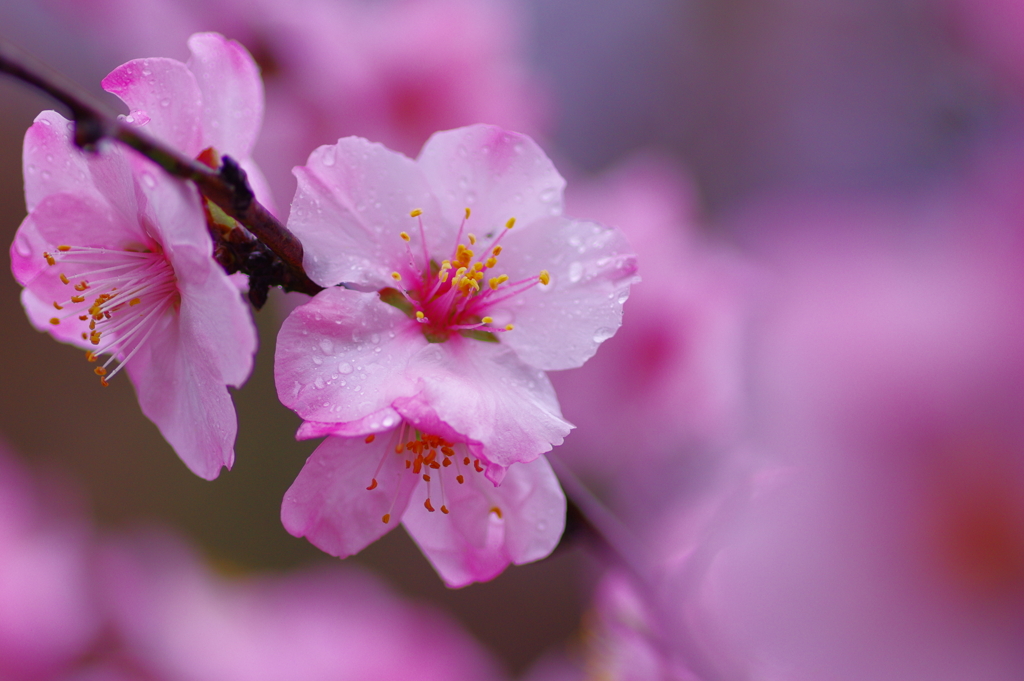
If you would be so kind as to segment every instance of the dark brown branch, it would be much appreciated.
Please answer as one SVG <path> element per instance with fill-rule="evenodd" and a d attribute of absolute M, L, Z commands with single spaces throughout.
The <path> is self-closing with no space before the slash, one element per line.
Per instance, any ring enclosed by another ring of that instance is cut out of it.
<path fill-rule="evenodd" d="M 308 278 L 302 266 L 303 249 L 298 239 L 255 198 L 244 171 L 233 158 L 224 155 L 220 160 L 220 167 L 216 169 L 184 156 L 119 119 L 80 88 L 5 41 L 0 40 L 0 70 L 39 89 L 67 107 L 75 124 L 75 143 L 83 149 L 94 150 L 99 141 L 105 138 L 116 140 L 134 149 L 173 176 L 194 182 L 202 194 L 242 226 L 284 263 L 288 271 L 286 281 L 271 283 L 312 295 L 323 289 Z"/>

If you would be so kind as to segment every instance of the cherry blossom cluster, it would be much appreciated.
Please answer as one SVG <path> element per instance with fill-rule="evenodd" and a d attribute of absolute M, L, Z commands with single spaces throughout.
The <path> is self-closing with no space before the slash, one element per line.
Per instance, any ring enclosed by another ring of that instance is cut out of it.
<path fill-rule="evenodd" d="M 636 258 L 618 229 L 562 216 L 563 178 L 530 137 L 491 126 L 477 125 L 434 134 L 415 160 L 356 136 L 320 147 L 294 172 L 299 181 L 286 226 L 303 244 L 305 273 L 324 289 L 283 321 L 275 350 L 275 375 L 280 401 L 304 419 L 298 438 L 325 437 L 285 497 L 281 518 L 290 532 L 341 558 L 357 552 L 401 522 L 450 587 L 492 578 L 509 566 L 537 560 L 551 553 L 565 528 L 566 498 L 544 456 L 570 432 L 545 371 L 577 368 L 614 334 L 636 273 Z M 233 221 L 188 183 L 169 176 L 147 158 L 109 143 L 92 155 L 73 146 L 72 124 L 55 112 L 43 112 L 27 132 L 24 151 L 27 215 L 10 251 L 27 315 L 37 328 L 80 348 L 103 386 L 125 374 L 135 387 L 141 407 L 193 473 L 210 480 L 232 465 L 237 424 L 228 388 L 242 386 L 251 371 L 256 345 L 255 328 L 243 297 L 245 275 L 227 273 L 214 256 L 215 236 Z M 123 120 L 187 157 L 215 163 L 223 154 L 238 162 L 264 205 L 275 205 L 251 153 L 262 121 L 263 91 L 258 67 L 243 47 L 217 34 L 205 33 L 189 38 L 190 61 L 155 58 L 129 61 L 104 79 L 103 86 L 129 106 Z"/>

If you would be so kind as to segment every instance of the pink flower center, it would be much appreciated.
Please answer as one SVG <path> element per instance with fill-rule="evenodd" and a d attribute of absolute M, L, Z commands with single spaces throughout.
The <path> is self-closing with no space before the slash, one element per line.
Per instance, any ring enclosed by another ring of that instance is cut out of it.
<path fill-rule="evenodd" d="M 508 275 L 488 276 L 497 266 L 502 250 L 501 242 L 507 232 L 515 226 L 515 217 L 511 218 L 487 246 L 478 245 L 477 237 L 471 233 L 466 234 L 465 244 L 462 238 L 472 211 L 466 207 L 452 253 L 438 264 L 427 252 L 425 230 L 419 209 L 411 211 L 410 216 L 418 219 L 422 254 L 414 254 L 409 233 L 403 232 L 399 235 L 405 243 L 408 263 L 403 272 L 392 272 L 392 277 L 400 288 L 386 288 L 380 292 L 382 300 L 403 310 L 420 324 L 426 338 L 431 342 L 445 342 L 455 333 L 480 340 L 497 341 L 495 334 L 513 331 L 513 324 L 497 325 L 489 313 L 500 303 L 522 293 L 538 284 L 547 285 L 551 278 L 545 269 L 536 276 L 510 283 Z"/>
<path fill-rule="evenodd" d="M 452 476 L 457 484 L 465 484 L 465 474 L 481 474 L 485 471 L 479 459 L 470 455 L 465 445 L 460 443 L 454 444 L 439 436 L 423 433 L 404 422 L 394 432 L 367 490 L 372 491 L 378 487 L 377 477 L 390 454 L 404 457 L 404 468 L 400 468 L 399 477 L 395 486 L 396 492 L 389 511 L 381 517 L 385 524 L 389 523 L 401 483 L 401 475 L 412 475 L 422 479 L 426 486 L 426 496 L 424 507 L 430 512 L 435 512 L 431 497 L 435 488 L 440 496 L 440 512 L 448 514 L 445 491 L 445 476 L 450 486 Z M 500 518 L 502 514 L 500 508 L 495 506 L 490 510 Z M 371 434 L 364 439 L 368 444 L 373 442 L 377 436 Z"/>
<path fill-rule="evenodd" d="M 163 253 L 144 250 L 118 250 L 60 245 L 54 255 L 44 251 L 44 257 L 50 266 L 64 266 L 75 273 L 70 277 L 64 271 L 60 275 L 61 282 L 75 291 L 68 300 L 53 302 L 54 309 L 64 312 L 62 316 L 50 318 L 54 326 L 71 319 L 82 327 L 81 337 L 98 348 L 85 353 L 89 362 L 97 362 L 99 355 L 109 355 L 108 361 L 94 369 L 103 386 L 121 370 L 159 326 L 167 311 L 178 306 L 180 299 L 173 269 Z M 110 370 L 111 364 L 120 357 L 118 365 Z"/>

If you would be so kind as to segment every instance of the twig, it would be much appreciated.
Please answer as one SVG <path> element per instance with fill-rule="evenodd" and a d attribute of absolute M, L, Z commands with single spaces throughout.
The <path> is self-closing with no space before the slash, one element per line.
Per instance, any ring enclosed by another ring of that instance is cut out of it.
<path fill-rule="evenodd" d="M 98 142 L 105 138 L 118 141 L 132 148 L 175 177 L 194 182 L 203 195 L 243 226 L 285 264 L 290 272 L 286 282 L 279 282 L 290 290 L 311 294 L 319 292 L 322 288 L 309 279 L 302 266 L 303 248 L 298 239 L 255 198 L 245 173 L 234 159 L 226 155 L 221 157 L 219 168 L 215 169 L 182 155 L 121 120 L 77 86 L 0 38 L 0 70 L 39 89 L 70 109 L 75 126 L 75 144 L 86 150 L 95 150 Z"/>

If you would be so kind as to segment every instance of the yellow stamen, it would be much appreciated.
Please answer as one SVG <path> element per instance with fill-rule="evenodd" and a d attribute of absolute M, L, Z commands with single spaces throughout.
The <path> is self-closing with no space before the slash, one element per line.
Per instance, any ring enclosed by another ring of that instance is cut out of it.
<path fill-rule="evenodd" d="M 493 323 L 493 318 L 488 316 L 489 317 L 483 317 L 481 321 L 482 321 L 483 324 L 489 324 Z"/>
<path fill-rule="evenodd" d="M 74 303 L 79 303 L 84 302 L 85 298 L 85 296 L 72 296 L 71 298 L 71 302 Z"/>
<path fill-rule="evenodd" d="M 496 265 L 497 261 L 497 259 L 496 258 L 492 256 L 485 261 L 485 264 L 487 268 L 492 268 Z"/>
<path fill-rule="evenodd" d="M 421 320 L 425 319 L 425 314 L 421 311 L 416 311 L 416 318 L 417 320 Z"/>
<path fill-rule="evenodd" d="M 402 278 L 400 274 L 396 271 L 391 273 L 391 277 L 397 282 L 397 281 L 401 281 Z"/>
<path fill-rule="evenodd" d="M 489 279 L 489 285 L 492 290 L 496 290 L 500 285 L 504 283 L 509 279 L 508 275 L 501 275 L 501 276 Z"/>
<path fill-rule="evenodd" d="M 94 373 L 99 376 L 103 376 L 107 373 L 105 368 L 101 366 L 94 368 Z"/>
<path fill-rule="evenodd" d="M 372 478 L 371 485 L 365 488 L 369 491 L 372 490 L 376 488 L 378 484 L 375 478 Z"/>
<path fill-rule="evenodd" d="M 410 217 L 417 217 L 421 215 L 422 215 L 423 211 L 420 209 L 415 209 L 411 211 L 410 212 Z"/>
<path fill-rule="evenodd" d="M 389 513 L 382 515 L 382 519 L 383 523 L 388 524 L 391 516 L 390 513 Z"/>
<path fill-rule="evenodd" d="M 511 217 L 506 223 L 505 227 L 507 228 L 505 229 L 512 229 L 515 224 L 516 220 L 516 218 L 515 217 Z"/>
<path fill-rule="evenodd" d="M 365 442 L 368 444 L 373 442 L 375 438 L 375 434 L 370 434 L 365 438 Z"/>
<path fill-rule="evenodd" d="M 48 251 L 43 253 L 44 258 L 49 266 L 53 266 L 56 262 L 52 255 Z"/>
<path fill-rule="evenodd" d="M 501 254 L 502 250 L 502 246 L 498 245 L 492 249 L 492 251 L 494 256 L 498 256 Z"/>
<path fill-rule="evenodd" d="M 546 270 L 542 270 L 539 275 L 538 278 L 541 284 L 547 286 L 550 282 L 550 273 Z"/>
<path fill-rule="evenodd" d="M 411 238 L 409 234 L 408 233 L 403 231 L 400 234 L 401 239 L 406 242 L 410 242 Z"/>
<path fill-rule="evenodd" d="M 492 506 L 494 507 L 491 507 L 490 512 L 496 514 L 499 519 L 502 518 L 502 512 L 500 508 L 496 506 Z"/>
<path fill-rule="evenodd" d="M 505 328 L 506 331 L 511 331 L 514 329 L 514 325 L 512 324 L 508 324 Z"/>
<path fill-rule="evenodd" d="M 53 303 L 54 308 L 58 310 L 62 310 L 63 308 L 60 304 L 55 301 Z"/>
<path fill-rule="evenodd" d="M 134 306 L 140 304 L 142 300 L 138 297 L 137 297 L 130 300 L 129 303 L 130 306 Z"/>
<path fill-rule="evenodd" d="M 58 248 L 59 251 L 64 252 L 71 250 L 71 246 L 67 245 L 59 245 Z"/>
<path fill-rule="evenodd" d="M 470 233 L 467 236 L 470 243 L 470 245 L 475 245 L 476 241 L 476 238 L 474 234 Z"/>
<path fill-rule="evenodd" d="M 60 324 L 60 320 L 55 317 L 50 319 L 50 323 L 53 325 L 58 325 Z"/>
<path fill-rule="evenodd" d="M 62 273 L 59 275 L 63 284 L 68 285 L 70 282 L 66 275 Z"/>

